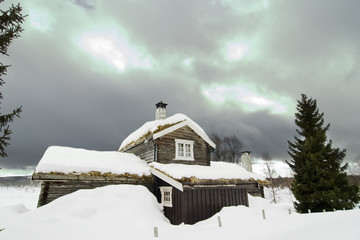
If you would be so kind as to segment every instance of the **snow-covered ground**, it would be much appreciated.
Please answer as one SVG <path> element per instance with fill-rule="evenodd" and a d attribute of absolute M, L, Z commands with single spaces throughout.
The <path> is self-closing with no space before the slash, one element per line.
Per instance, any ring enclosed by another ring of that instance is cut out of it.
<path fill-rule="evenodd" d="M 2 207 L 14 205 L 22 205 L 27 209 L 32 210 L 36 209 L 38 199 L 40 191 L 40 186 L 38 185 L 16 186 L 18 187 L 12 186 L 1 186 L 0 184 L 0 208 Z"/>
<path fill-rule="evenodd" d="M 271 167 L 275 170 L 273 178 L 274 177 L 293 177 L 293 173 L 291 169 L 286 162 L 282 161 L 274 160 L 270 162 L 274 165 Z M 266 168 L 265 161 L 260 159 L 254 159 L 253 166 L 252 164 L 253 172 L 262 175 L 266 175 L 264 171 L 265 171 Z"/>
<path fill-rule="evenodd" d="M 159 239 L 215 239 L 275 239 L 279 240 L 298 239 L 339 239 L 356 240 L 360 239 L 360 229 L 357 225 L 360 221 L 360 209 L 325 213 L 301 214 L 294 213 L 292 206 L 293 197 L 288 189 L 281 189 L 277 192 L 281 195 L 279 204 L 270 204 L 268 200 L 249 196 L 250 207 L 240 206 L 223 208 L 219 213 L 208 219 L 193 225 L 172 226 L 161 212 L 162 207 L 157 203 L 155 198 L 144 186 L 119 185 L 87 190 L 81 190 L 58 199 L 49 204 L 37 209 L 25 207 L 31 201 L 37 202 L 37 192 L 24 189 L 15 190 L 16 187 L 0 188 L 0 198 L 10 195 L 19 197 L 18 204 L 14 202 L 0 202 L 0 229 L 5 228 L 0 234 L 0 240 L 31 239 L 43 240 L 72 239 L 143 239 L 154 239 L 154 226 L 158 229 Z M 223 227 L 219 227 L 218 217 L 220 218 Z M 265 210 L 265 220 L 263 219 L 262 210 Z M 288 215 L 290 207 L 292 214 Z"/>

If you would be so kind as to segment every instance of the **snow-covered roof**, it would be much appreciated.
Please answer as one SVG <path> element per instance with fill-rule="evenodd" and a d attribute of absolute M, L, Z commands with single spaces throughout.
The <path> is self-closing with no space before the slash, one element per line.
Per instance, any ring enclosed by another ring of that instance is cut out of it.
<path fill-rule="evenodd" d="M 233 180 L 235 179 L 247 181 L 247 180 L 266 181 L 265 177 L 258 174 L 247 171 L 246 169 L 237 164 L 221 162 L 216 162 L 212 161 L 210 166 L 191 165 L 181 164 L 162 164 L 157 162 L 149 163 L 150 166 L 171 177 L 174 179 L 181 181 L 181 179 L 194 179 L 199 181 L 204 180 Z"/>
<path fill-rule="evenodd" d="M 141 143 L 152 138 L 155 139 L 184 126 L 189 126 L 193 130 L 200 136 L 211 146 L 215 148 L 216 146 L 207 135 L 203 129 L 196 123 L 185 115 L 179 113 L 165 119 L 151 121 L 147 122 L 142 126 L 138 129 L 129 135 L 122 143 L 119 148 L 119 151 L 123 151 L 131 147 Z"/>
<path fill-rule="evenodd" d="M 50 146 L 45 152 L 38 165 L 35 170 L 35 173 L 52 173 L 77 174 L 93 172 L 100 172 L 101 174 L 108 173 L 119 175 L 127 173 L 142 176 L 150 176 L 150 170 L 146 162 L 133 154 L 129 153 L 122 153 L 115 151 L 98 151 L 75 148 L 58 146 Z"/>

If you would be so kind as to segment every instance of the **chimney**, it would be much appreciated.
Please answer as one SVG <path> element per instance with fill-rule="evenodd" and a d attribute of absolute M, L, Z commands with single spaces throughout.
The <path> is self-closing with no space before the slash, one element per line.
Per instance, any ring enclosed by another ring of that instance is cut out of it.
<path fill-rule="evenodd" d="M 167 104 L 162 102 L 163 101 L 161 101 L 156 104 L 155 103 L 156 109 L 156 113 L 155 120 L 159 120 L 167 118 L 166 117 L 166 108 Z"/>
<path fill-rule="evenodd" d="M 252 166 L 250 153 L 252 152 L 249 151 L 244 151 L 243 153 L 242 151 L 241 158 L 242 167 L 243 167 L 248 171 L 252 172 Z"/>

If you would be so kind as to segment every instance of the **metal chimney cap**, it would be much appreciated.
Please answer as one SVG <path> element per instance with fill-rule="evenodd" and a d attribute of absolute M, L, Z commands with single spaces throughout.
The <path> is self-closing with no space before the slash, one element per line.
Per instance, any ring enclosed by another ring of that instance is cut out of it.
<path fill-rule="evenodd" d="M 167 108 L 165 107 L 169 104 L 163 103 L 163 101 L 161 101 L 159 102 L 156 104 L 155 103 L 156 108 Z"/>

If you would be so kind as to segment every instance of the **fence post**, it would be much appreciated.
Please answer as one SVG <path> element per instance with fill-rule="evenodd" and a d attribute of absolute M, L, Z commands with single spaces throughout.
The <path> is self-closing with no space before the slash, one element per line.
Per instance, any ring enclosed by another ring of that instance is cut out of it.
<path fill-rule="evenodd" d="M 262 214 L 264 221 L 266 219 L 265 210 L 263 208 L 262 213 Z"/>
<path fill-rule="evenodd" d="M 217 217 L 218 221 L 218 226 L 221 227 L 222 227 L 222 224 L 220 216 Z"/>
<path fill-rule="evenodd" d="M 308 213 L 311 213 L 311 211 L 312 210 L 308 209 Z"/>
<path fill-rule="evenodd" d="M 324 210 L 323 208 L 323 212 L 326 212 L 325 208 Z"/>
<path fill-rule="evenodd" d="M 154 237 L 158 237 L 159 236 L 158 231 L 158 227 L 154 227 Z"/>

